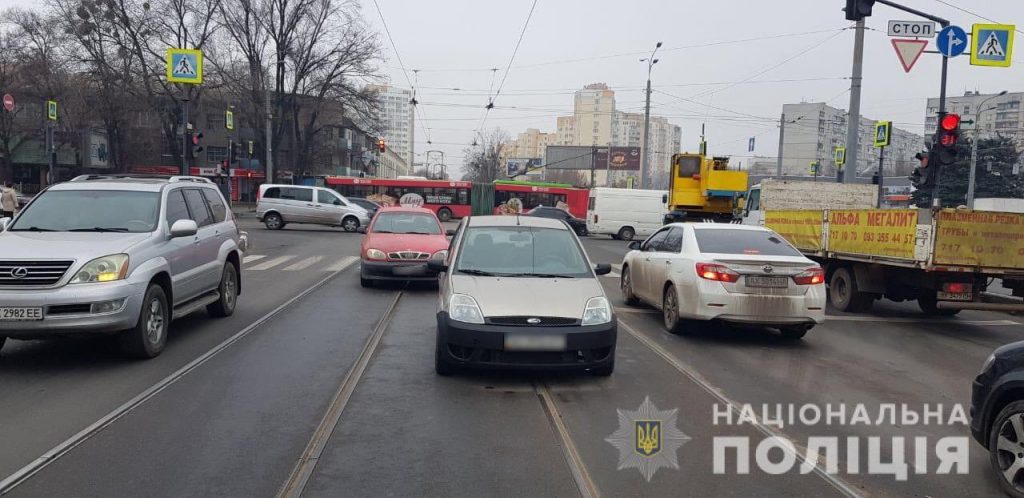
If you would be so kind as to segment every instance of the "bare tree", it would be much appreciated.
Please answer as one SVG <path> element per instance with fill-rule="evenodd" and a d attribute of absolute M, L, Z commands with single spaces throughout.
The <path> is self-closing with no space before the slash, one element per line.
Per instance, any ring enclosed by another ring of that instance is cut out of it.
<path fill-rule="evenodd" d="M 506 178 L 506 171 L 501 159 L 503 149 L 508 146 L 511 139 L 507 132 L 499 128 L 496 128 L 481 134 L 473 145 L 464 149 L 464 171 L 463 180 L 484 183 L 489 183 L 495 180 Z"/>
<path fill-rule="evenodd" d="M 570 184 L 576 187 L 589 187 L 589 172 L 585 172 L 580 170 L 552 169 L 546 169 L 544 177 L 545 181 L 549 182 Z"/>

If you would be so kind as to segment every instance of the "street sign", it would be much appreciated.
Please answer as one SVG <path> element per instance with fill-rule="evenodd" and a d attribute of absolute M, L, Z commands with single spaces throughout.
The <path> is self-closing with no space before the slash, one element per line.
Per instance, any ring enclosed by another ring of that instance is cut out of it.
<path fill-rule="evenodd" d="M 1009 67 L 1011 62 L 1015 25 L 983 24 L 973 24 L 972 29 L 972 36 L 970 58 L 970 65 L 998 67 Z"/>
<path fill-rule="evenodd" d="M 5 94 L 3 97 L 3 104 L 5 109 L 10 112 L 14 111 L 15 105 L 15 101 L 13 96 L 9 94 Z"/>
<path fill-rule="evenodd" d="M 49 120 L 56 121 L 58 118 L 57 102 L 53 100 L 47 100 L 47 117 Z"/>
<path fill-rule="evenodd" d="M 234 125 L 233 112 L 228 109 L 225 113 L 225 128 L 228 130 L 234 130 Z"/>
<path fill-rule="evenodd" d="M 891 42 L 897 54 L 899 60 L 906 73 L 909 72 L 924 51 L 928 44 L 927 40 L 905 39 L 892 39 Z"/>
<path fill-rule="evenodd" d="M 931 21 L 908 21 L 888 20 L 888 35 L 895 37 L 925 37 L 930 38 L 935 36 L 935 23 Z"/>
<path fill-rule="evenodd" d="M 842 146 L 835 147 L 834 156 L 834 163 L 840 167 L 845 164 L 846 158 L 846 148 Z"/>
<path fill-rule="evenodd" d="M 892 125 L 891 121 L 879 121 L 875 123 L 874 146 L 877 147 L 885 147 L 890 144 L 891 134 L 891 129 Z"/>
<path fill-rule="evenodd" d="M 755 149 L 755 137 L 750 137 L 748 141 L 748 152 L 753 152 Z"/>
<path fill-rule="evenodd" d="M 813 175 L 817 175 L 820 172 L 819 167 L 819 163 L 816 161 L 813 161 L 809 162 L 809 173 Z"/>
<path fill-rule="evenodd" d="M 166 59 L 166 69 L 167 81 L 172 83 L 201 84 L 203 81 L 203 57 L 202 52 L 198 50 L 171 48 L 167 50 Z"/>
<path fill-rule="evenodd" d="M 955 57 L 960 55 L 967 49 L 967 34 L 960 26 L 951 25 L 942 29 L 938 34 L 936 42 L 939 52 L 946 57 Z"/>

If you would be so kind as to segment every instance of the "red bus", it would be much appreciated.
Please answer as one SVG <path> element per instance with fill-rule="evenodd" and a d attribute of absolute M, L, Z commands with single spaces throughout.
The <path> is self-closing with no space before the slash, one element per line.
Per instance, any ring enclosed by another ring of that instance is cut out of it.
<path fill-rule="evenodd" d="M 413 193 L 420 195 L 424 200 L 423 207 L 433 210 L 441 221 L 468 216 L 472 213 L 470 198 L 472 182 L 460 181 L 416 179 L 394 179 L 335 177 L 326 177 L 325 185 L 345 196 L 368 198 L 376 202 L 387 203 L 396 203 L 404 194 Z"/>
<path fill-rule="evenodd" d="M 512 198 L 518 198 L 523 204 L 524 212 L 539 206 L 556 207 L 559 202 L 563 202 L 568 205 L 570 213 L 579 218 L 585 218 L 589 200 L 589 189 L 575 188 L 568 184 L 512 181 L 499 180 L 494 182 L 495 186 L 495 207 L 496 207 Z"/>

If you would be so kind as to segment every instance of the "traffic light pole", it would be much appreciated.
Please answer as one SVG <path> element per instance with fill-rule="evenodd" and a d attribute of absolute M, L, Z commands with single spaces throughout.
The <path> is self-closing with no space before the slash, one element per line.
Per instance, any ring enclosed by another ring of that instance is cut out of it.
<path fill-rule="evenodd" d="M 189 109 L 189 99 L 182 99 L 182 142 L 183 146 L 181 152 L 181 169 L 180 174 L 186 177 L 189 173 L 188 157 L 191 145 L 189 142 L 188 123 Z"/>

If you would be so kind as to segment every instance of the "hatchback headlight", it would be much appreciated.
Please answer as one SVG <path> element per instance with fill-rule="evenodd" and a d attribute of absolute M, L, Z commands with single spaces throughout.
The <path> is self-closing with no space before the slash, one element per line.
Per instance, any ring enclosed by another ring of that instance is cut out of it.
<path fill-rule="evenodd" d="M 124 279 L 127 273 L 129 258 L 127 254 L 114 254 L 94 259 L 87 263 L 78 271 L 70 282 L 71 284 L 82 283 L 87 283 L 106 282 L 120 280 Z"/>
<path fill-rule="evenodd" d="M 432 254 L 431 259 L 440 260 L 440 261 L 444 261 L 446 260 L 448 255 L 448 251 L 446 250 L 441 250 Z"/>
<path fill-rule="evenodd" d="M 586 304 L 581 323 L 583 325 L 599 325 L 611 322 L 611 310 L 608 301 L 605 297 L 592 297 Z"/>
<path fill-rule="evenodd" d="M 462 294 L 453 294 L 450 299 L 448 312 L 451 319 L 460 322 L 476 324 L 484 324 L 484 319 L 481 310 L 474 298 L 468 295 Z"/>
<path fill-rule="evenodd" d="M 382 250 L 371 248 L 366 250 L 366 257 L 369 259 L 375 259 L 379 260 L 386 259 L 386 254 Z"/>

